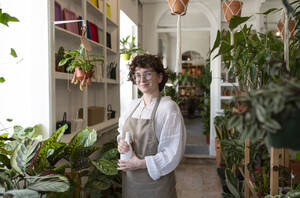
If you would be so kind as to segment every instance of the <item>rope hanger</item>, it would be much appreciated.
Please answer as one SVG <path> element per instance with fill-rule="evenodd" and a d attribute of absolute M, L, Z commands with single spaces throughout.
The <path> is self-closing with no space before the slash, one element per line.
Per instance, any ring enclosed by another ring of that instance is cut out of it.
<path fill-rule="evenodd" d="M 178 15 L 177 24 L 177 42 L 176 59 L 175 72 L 178 73 L 182 72 L 182 66 L 181 47 L 181 16 L 185 15 L 186 13 L 188 0 L 187 0 L 185 4 L 183 0 L 173 0 L 172 5 L 169 2 L 169 6 L 171 10 L 171 14 L 174 15 Z M 176 1 L 180 2 L 184 9 L 182 13 L 177 13 L 175 9 L 175 4 L 178 2 Z"/>

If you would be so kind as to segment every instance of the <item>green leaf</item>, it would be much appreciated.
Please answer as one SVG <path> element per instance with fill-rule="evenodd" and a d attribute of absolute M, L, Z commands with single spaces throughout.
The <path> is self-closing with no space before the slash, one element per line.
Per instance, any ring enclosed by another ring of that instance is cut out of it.
<path fill-rule="evenodd" d="M 263 107 L 263 106 L 258 103 L 259 104 L 254 105 L 256 106 L 255 111 L 256 109 L 256 115 L 259 121 L 263 123 L 264 121 L 265 123 L 265 119 L 266 111 Z"/>
<path fill-rule="evenodd" d="M 28 185 L 28 188 L 32 190 L 46 192 L 64 192 L 68 190 L 70 185 L 69 182 L 69 180 L 64 176 L 60 175 L 56 175 L 52 174 L 54 175 L 50 175 L 39 177 L 36 178 L 38 179 L 34 182 Z"/>
<path fill-rule="evenodd" d="M 96 189 L 100 191 L 107 190 L 111 185 L 112 184 L 102 181 L 93 181 L 93 182 L 88 184 L 88 188 L 92 189 Z"/>
<path fill-rule="evenodd" d="M 219 30 L 218 30 L 216 39 L 214 43 L 213 47 L 211 51 L 211 54 L 218 46 L 219 48 L 220 42 L 221 34 Z"/>
<path fill-rule="evenodd" d="M 0 77 L 0 83 L 4 83 L 5 82 L 5 78 L 4 77 Z"/>
<path fill-rule="evenodd" d="M 17 146 L 12 155 L 10 162 L 11 162 L 11 166 L 19 173 L 22 175 L 25 175 L 26 171 L 37 151 L 39 150 L 40 146 L 40 142 L 36 140 L 25 139 L 24 141 Z"/>
<path fill-rule="evenodd" d="M 62 59 L 59 63 L 58 66 L 62 66 L 66 64 L 66 63 L 71 59 L 73 58 L 64 58 L 66 59 Z"/>
<path fill-rule="evenodd" d="M 15 59 L 17 56 L 17 55 L 16 51 L 12 48 L 11 49 L 11 53 L 10 53 Z"/>
<path fill-rule="evenodd" d="M 88 147 L 94 144 L 97 140 L 97 132 L 93 129 L 88 135 L 87 139 L 84 145 L 86 147 Z"/>
<path fill-rule="evenodd" d="M 12 122 L 13 120 L 14 119 L 9 119 L 9 118 L 5 120 L 8 122 Z"/>
<path fill-rule="evenodd" d="M 272 8 L 262 13 L 256 13 L 259 14 L 267 15 L 275 11 L 279 11 L 283 9 L 282 8 L 280 9 L 276 8 Z"/>
<path fill-rule="evenodd" d="M 255 81 L 256 73 L 256 68 L 255 64 L 251 64 L 250 67 L 250 74 L 251 82 L 254 82 Z"/>
<path fill-rule="evenodd" d="M 243 17 L 237 16 L 233 16 L 230 21 L 229 26 L 230 30 L 232 31 L 238 26 L 247 21 L 251 18 L 251 16 L 249 17 Z"/>
<path fill-rule="evenodd" d="M 8 157 L 6 155 L 0 154 L 0 162 L 8 168 L 11 168 L 10 161 Z"/>
<path fill-rule="evenodd" d="M 33 190 L 27 189 L 22 189 L 18 190 L 10 190 L 6 192 L 6 194 L 13 195 L 14 198 L 39 198 L 39 193 Z"/>
<path fill-rule="evenodd" d="M 112 148 L 114 149 L 111 149 L 105 152 L 100 155 L 100 159 L 111 160 L 117 157 L 118 156 L 118 152 L 117 148 Z"/>
<path fill-rule="evenodd" d="M 228 128 L 234 128 L 238 126 L 242 121 L 242 117 L 237 115 L 236 115 L 232 117 L 231 117 L 229 121 L 228 122 Z"/>
<path fill-rule="evenodd" d="M 106 175 L 114 175 L 118 174 L 117 165 L 116 163 L 108 160 L 98 159 L 100 160 L 95 161 L 91 161 L 92 164 L 101 172 Z"/>
<path fill-rule="evenodd" d="M 19 22 L 19 20 L 15 17 L 10 16 L 9 14 L 5 13 L 2 12 L 2 9 L 0 9 L 0 23 L 2 23 L 4 25 L 8 26 L 8 22 Z"/>

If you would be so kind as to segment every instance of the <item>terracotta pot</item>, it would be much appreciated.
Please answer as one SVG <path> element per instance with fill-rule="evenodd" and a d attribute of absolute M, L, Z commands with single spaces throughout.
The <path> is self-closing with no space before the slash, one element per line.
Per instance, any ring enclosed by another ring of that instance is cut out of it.
<path fill-rule="evenodd" d="M 75 72 L 74 73 L 75 79 L 82 81 L 84 79 L 85 73 L 82 69 L 81 71 L 81 69 L 78 65 L 78 67 L 75 67 Z"/>
<path fill-rule="evenodd" d="M 93 69 L 89 71 L 85 71 L 85 75 L 86 75 L 84 79 L 86 79 L 86 80 L 89 86 L 91 83 L 91 78 L 93 77 L 94 71 Z"/>
<path fill-rule="evenodd" d="M 292 173 L 295 177 L 293 183 L 300 183 L 300 161 L 298 160 L 290 160 L 290 168 Z"/>
<path fill-rule="evenodd" d="M 292 37 L 293 37 L 293 36 L 295 29 L 295 20 L 290 20 L 289 23 L 289 31 L 290 35 L 288 36 Z M 277 27 L 280 32 L 282 36 L 283 38 L 285 34 L 284 27 L 284 23 L 281 21 L 280 20 L 277 24 Z"/>
<path fill-rule="evenodd" d="M 181 14 L 185 15 L 184 5 L 182 4 L 180 0 L 168 0 L 169 2 L 170 8 L 171 6 L 171 12 L 172 10 L 171 14 L 173 15 L 178 14 L 182 15 Z M 189 1 L 190 0 L 182 0 L 184 3 L 186 7 L 187 5 Z M 174 7 L 172 7 L 174 1 L 176 1 Z"/>
<path fill-rule="evenodd" d="M 210 142 L 210 136 L 208 135 L 206 135 L 206 142 L 209 146 Z"/>
<path fill-rule="evenodd" d="M 218 139 L 216 136 L 215 140 L 215 144 L 216 156 L 217 167 L 220 168 L 221 166 L 221 146 L 219 142 L 218 143 Z"/>
<path fill-rule="evenodd" d="M 223 11 L 226 21 L 229 22 L 231 20 L 232 16 L 241 16 L 241 14 L 243 2 L 239 1 L 223 1 L 222 4 Z"/>

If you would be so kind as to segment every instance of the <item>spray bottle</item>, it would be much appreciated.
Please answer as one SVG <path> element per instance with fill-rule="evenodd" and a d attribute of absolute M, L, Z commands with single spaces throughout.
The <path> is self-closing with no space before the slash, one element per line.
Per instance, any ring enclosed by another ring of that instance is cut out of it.
<path fill-rule="evenodd" d="M 122 160 L 126 160 L 131 158 L 132 156 L 132 148 L 130 142 L 130 134 L 131 133 L 127 132 L 125 134 L 125 141 L 129 146 L 129 151 L 125 153 L 120 155 L 120 159 Z"/>

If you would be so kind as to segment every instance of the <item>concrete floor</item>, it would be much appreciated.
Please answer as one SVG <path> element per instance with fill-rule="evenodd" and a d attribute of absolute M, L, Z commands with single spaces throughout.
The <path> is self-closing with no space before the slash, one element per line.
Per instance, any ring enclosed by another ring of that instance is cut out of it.
<path fill-rule="evenodd" d="M 175 171 L 176 175 L 176 179 L 177 185 L 176 183 L 177 197 L 180 198 L 222 198 L 222 188 L 221 183 L 216 171 L 216 161 L 213 159 L 202 159 L 188 158 L 184 158 L 180 164 Z"/>

